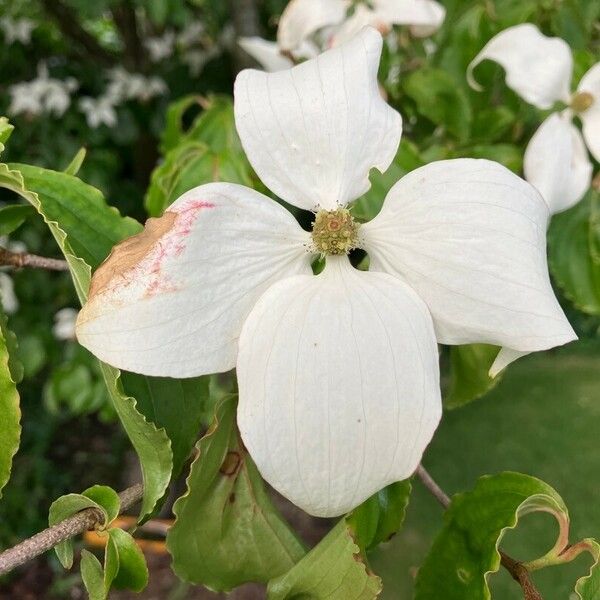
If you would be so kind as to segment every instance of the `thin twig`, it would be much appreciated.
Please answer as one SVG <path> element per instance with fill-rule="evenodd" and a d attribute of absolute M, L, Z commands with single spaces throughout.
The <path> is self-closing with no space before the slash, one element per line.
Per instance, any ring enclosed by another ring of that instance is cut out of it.
<path fill-rule="evenodd" d="M 104 520 L 102 515 L 96 508 L 88 508 L 41 532 L 15 546 L 0 553 L 0 576 L 6 574 L 36 557 L 53 548 L 58 544 L 74 537 L 87 530 L 92 529 Z M 122 511 L 126 510 L 138 502 L 143 497 L 143 488 L 142 484 L 137 484 L 119 493 Z"/>
<path fill-rule="evenodd" d="M 521 587 L 524 593 L 524 600 L 543 600 L 541 595 L 531 580 L 529 572 L 522 564 L 501 551 L 500 552 L 502 566 L 509 572 L 512 577 Z M 425 487 L 438 501 L 444 509 L 448 508 L 451 502 L 450 498 L 442 489 L 423 466 L 421 463 L 416 469 L 415 474 L 421 481 Z"/>
<path fill-rule="evenodd" d="M 18 268 L 29 267 L 47 269 L 45 270 L 68 271 L 68 263 L 64 260 L 44 257 L 27 253 L 16 253 L 0 247 L 0 266 L 10 266 Z"/>

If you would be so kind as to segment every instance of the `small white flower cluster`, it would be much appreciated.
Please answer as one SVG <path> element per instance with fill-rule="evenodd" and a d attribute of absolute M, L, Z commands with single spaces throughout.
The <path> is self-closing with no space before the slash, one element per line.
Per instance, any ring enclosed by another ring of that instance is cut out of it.
<path fill-rule="evenodd" d="M 103 124 L 113 128 L 117 123 L 116 107 L 130 100 L 136 100 L 142 102 L 147 102 L 157 96 L 167 93 L 167 86 L 161 78 L 153 76 L 147 77 L 138 73 L 130 73 L 121 67 L 117 67 L 109 71 L 109 83 L 104 93 L 97 98 L 87 97 L 81 98 L 78 104 L 80 110 L 85 114 L 88 124 L 92 128 L 96 128 Z"/>
<path fill-rule="evenodd" d="M 4 42 L 8 45 L 18 42 L 24 45 L 30 44 L 31 36 L 32 32 L 35 28 L 35 24 L 32 20 L 25 18 L 16 19 L 9 16 L 6 16 L 0 19 L 0 28 L 4 35 Z"/>
<path fill-rule="evenodd" d="M 14 289 L 14 283 L 12 277 L 6 272 L 0 270 L 0 299 L 4 312 L 10 315 L 16 313 L 19 308 L 19 302 Z M 27 252 L 27 248 L 23 242 L 17 241 L 10 241 L 8 236 L 0 236 L 0 246 L 12 252 Z"/>
<path fill-rule="evenodd" d="M 38 66 L 38 77 L 28 82 L 20 82 L 9 87 L 9 92 L 11 96 L 11 102 L 8 109 L 9 113 L 14 115 L 21 114 L 27 114 L 31 116 L 37 116 L 43 114 L 50 114 L 56 116 L 62 116 L 71 104 L 71 95 L 78 87 L 77 81 L 73 78 L 68 78 L 64 81 L 50 77 L 46 65 L 42 63 Z"/>
<path fill-rule="evenodd" d="M 158 63 L 171 57 L 177 49 L 181 54 L 181 60 L 189 69 L 193 76 L 198 76 L 208 62 L 220 54 L 228 44 L 227 40 L 231 37 L 231 28 L 226 28 L 218 41 L 214 41 L 208 36 L 202 23 L 197 21 L 189 23 L 179 34 L 169 29 L 160 36 L 148 37 L 143 42 L 152 62 Z"/>

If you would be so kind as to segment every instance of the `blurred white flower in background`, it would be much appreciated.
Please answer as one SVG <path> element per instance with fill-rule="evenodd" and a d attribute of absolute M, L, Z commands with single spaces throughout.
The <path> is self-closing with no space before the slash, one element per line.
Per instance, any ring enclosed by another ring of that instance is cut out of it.
<path fill-rule="evenodd" d="M 507 85 L 527 102 L 543 110 L 552 108 L 558 103 L 563 103 L 564 109 L 553 113 L 542 123 L 529 142 L 524 158 L 524 175 L 529 182 L 536 186 L 546 200 L 552 213 L 564 211 L 581 200 L 590 187 L 593 167 L 588 155 L 588 151 L 600 162 L 600 62 L 591 67 L 582 77 L 576 90 L 572 92 L 573 58 L 570 47 L 562 38 L 544 36 L 535 25 L 527 23 L 506 29 L 492 38 L 469 65 L 467 75 L 470 84 L 474 89 L 481 90 L 481 86 L 474 80 L 473 70 L 481 62 L 487 59 L 497 62 L 505 69 Z M 582 134 L 572 121 L 576 115 L 582 123 Z"/>
<path fill-rule="evenodd" d="M 19 308 L 19 304 L 18 299 L 14 291 L 14 284 L 12 278 L 6 272 L 0 272 L 0 298 L 4 312 L 7 314 L 13 314 L 17 312 Z"/>
<path fill-rule="evenodd" d="M 9 87 L 9 92 L 11 96 L 11 102 L 8 108 L 9 114 L 27 114 L 35 116 L 43 114 L 50 114 L 56 116 L 62 116 L 71 104 L 71 95 L 78 87 L 77 81 L 73 78 L 68 78 L 64 81 L 50 77 L 45 63 L 39 63 L 37 78 L 28 82 L 20 82 Z"/>
<path fill-rule="evenodd" d="M 409 25 L 413 35 L 421 37 L 433 34 L 443 23 L 445 16 L 445 8 L 434 0 L 374 0 L 356 3 L 349 0 L 291 0 L 282 14 L 278 25 L 277 42 L 271 42 L 258 37 L 240 38 L 239 45 L 268 71 L 282 70 L 290 67 L 296 62 L 312 58 L 325 49 L 336 46 L 350 39 L 366 26 L 373 26 L 385 35 L 389 34 L 394 25 Z"/>
<path fill-rule="evenodd" d="M 78 105 L 81 111 L 85 114 L 88 126 L 95 129 L 101 125 L 105 125 L 109 127 L 113 127 L 118 123 L 117 115 L 113 101 L 110 97 L 103 95 L 96 99 L 89 97 L 84 97 L 80 99 Z"/>
<path fill-rule="evenodd" d="M 5 44 L 9 45 L 15 42 L 19 42 L 24 45 L 30 44 L 31 39 L 31 35 L 36 26 L 35 22 L 26 18 L 15 19 L 7 16 L 0 19 L 0 29 L 3 31 Z"/>
<path fill-rule="evenodd" d="M 0 270 L 0 298 L 5 314 L 13 314 L 17 312 L 19 308 L 19 302 L 14 290 L 14 283 L 12 277 L 6 272 Z M 27 252 L 27 247 L 22 241 L 11 241 L 8 236 L 0 236 L 0 246 L 12 252 L 19 253 Z"/>
<path fill-rule="evenodd" d="M 52 331 L 54 336 L 60 340 L 75 340 L 75 326 L 78 313 L 78 310 L 71 308 L 63 308 L 56 313 L 54 318 L 55 322 Z"/>
<path fill-rule="evenodd" d="M 182 31 L 178 33 L 176 39 L 177 45 L 185 49 L 203 41 L 203 37 L 205 33 L 205 28 L 203 24 L 197 20 L 188 24 Z"/>
<path fill-rule="evenodd" d="M 148 52 L 152 62 L 160 62 L 172 56 L 175 48 L 175 33 L 171 31 L 167 31 L 162 36 L 146 38 L 143 42 L 144 46 Z"/>

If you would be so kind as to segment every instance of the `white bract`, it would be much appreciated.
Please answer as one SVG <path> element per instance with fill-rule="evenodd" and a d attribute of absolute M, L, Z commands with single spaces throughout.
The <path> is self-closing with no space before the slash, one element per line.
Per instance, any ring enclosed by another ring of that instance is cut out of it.
<path fill-rule="evenodd" d="M 472 71 L 482 60 L 489 59 L 498 63 L 506 70 L 506 84 L 526 101 L 541 109 L 550 109 L 558 102 L 564 102 L 568 107 L 549 116 L 534 134 L 525 152 L 524 163 L 525 178 L 538 188 L 548 203 L 552 213 L 563 211 L 577 203 L 590 187 L 592 175 L 592 164 L 588 156 L 588 150 L 596 160 L 600 160 L 600 63 L 595 64 L 581 79 L 576 91 L 572 92 L 573 57 L 570 48 L 563 39 L 544 36 L 534 24 L 523 24 L 506 29 L 492 38 L 470 64 L 468 71 L 469 82 L 476 89 L 482 89 L 473 79 Z M 571 123 L 575 114 L 581 120 L 583 134 Z"/>
<path fill-rule="evenodd" d="M 427 36 L 433 34 L 443 23 L 445 16 L 445 8 L 434 0 L 374 0 L 355 2 L 351 0 L 291 0 L 282 14 L 278 27 L 277 42 L 271 42 L 258 37 L 240 38 L 239 45 L 268 71 L 276 71 L 289 68 L 297 61 L 314 57 L 322 50 L 339 45 L 350 39 L 366 26 L 376 27 L 382 34 L 388 34 L 394 25 L 409 25 L 414 36 Z"/>
<path fill-rule="evenodd" d="M 450 344 L 482 342 L 503 346 L 495 371 L 520 355 L 566 343 L 576 338 L 551 290 L 546 261 L 547 205 L 532 186 L 493 161 L 462 159 L 437 162 L 411 172 L 392 188 L 379 215 L 366 225 L 357 224 L 346 207 L 369 189 L 369 169 L 387 170 L 397 151 L 401 134 L 401 116 L 383 101 L 378 89 L 377 74 L 383 39 L 377 31 L 368 27 L 350 41 L 292 69 L 275 73 L 242 71 L 235 84 L 235 120 L 246 154 L 265 185 L 291 205 L 317 213 L 312 234 L 302 229 L 289 211 L 268 197 L 243 186 L 225 183 L 206 184 L 184 194 L 158 219 L 150 219 L 143 233 L 120 244 L 94 276 L 88 301 L 78 317 L 77 338 L 99 358 L 119 368 L 150 375 L 186 377 L 237 369 L 239 388 L 238 425 L 245 444 L 264 478 L 286 497 L 313 515 L 332 516 L 349 511 L 385 485 L 412 475 L 439 421 L 441 413 L 437 341 Z M 347 253 L 354 247 L 364 248 L 372 259 L 370 272 L 352 267 Z M 310 264 L 320 252 L 327 256 L 324 272 L 314 277 Z"/>

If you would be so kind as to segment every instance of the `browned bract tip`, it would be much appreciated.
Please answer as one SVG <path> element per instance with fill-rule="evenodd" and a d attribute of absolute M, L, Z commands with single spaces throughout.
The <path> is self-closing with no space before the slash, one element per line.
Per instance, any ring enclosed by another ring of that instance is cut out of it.
<path fill-rule="evenodd" d="M 106 289 L 114 279 L 121 277 L 128 271 L 141 262 L 149 253 L 160 239 L 172 229 L 177 217 L 177 213 L 171 212 L 165 212 L 161 217 L 148 219 L 143 230 L 138 234 L 126 239 L 115 246 L 105 261 L 98 267 L 92 278 L 89 294 L 90 298 Z"/>

